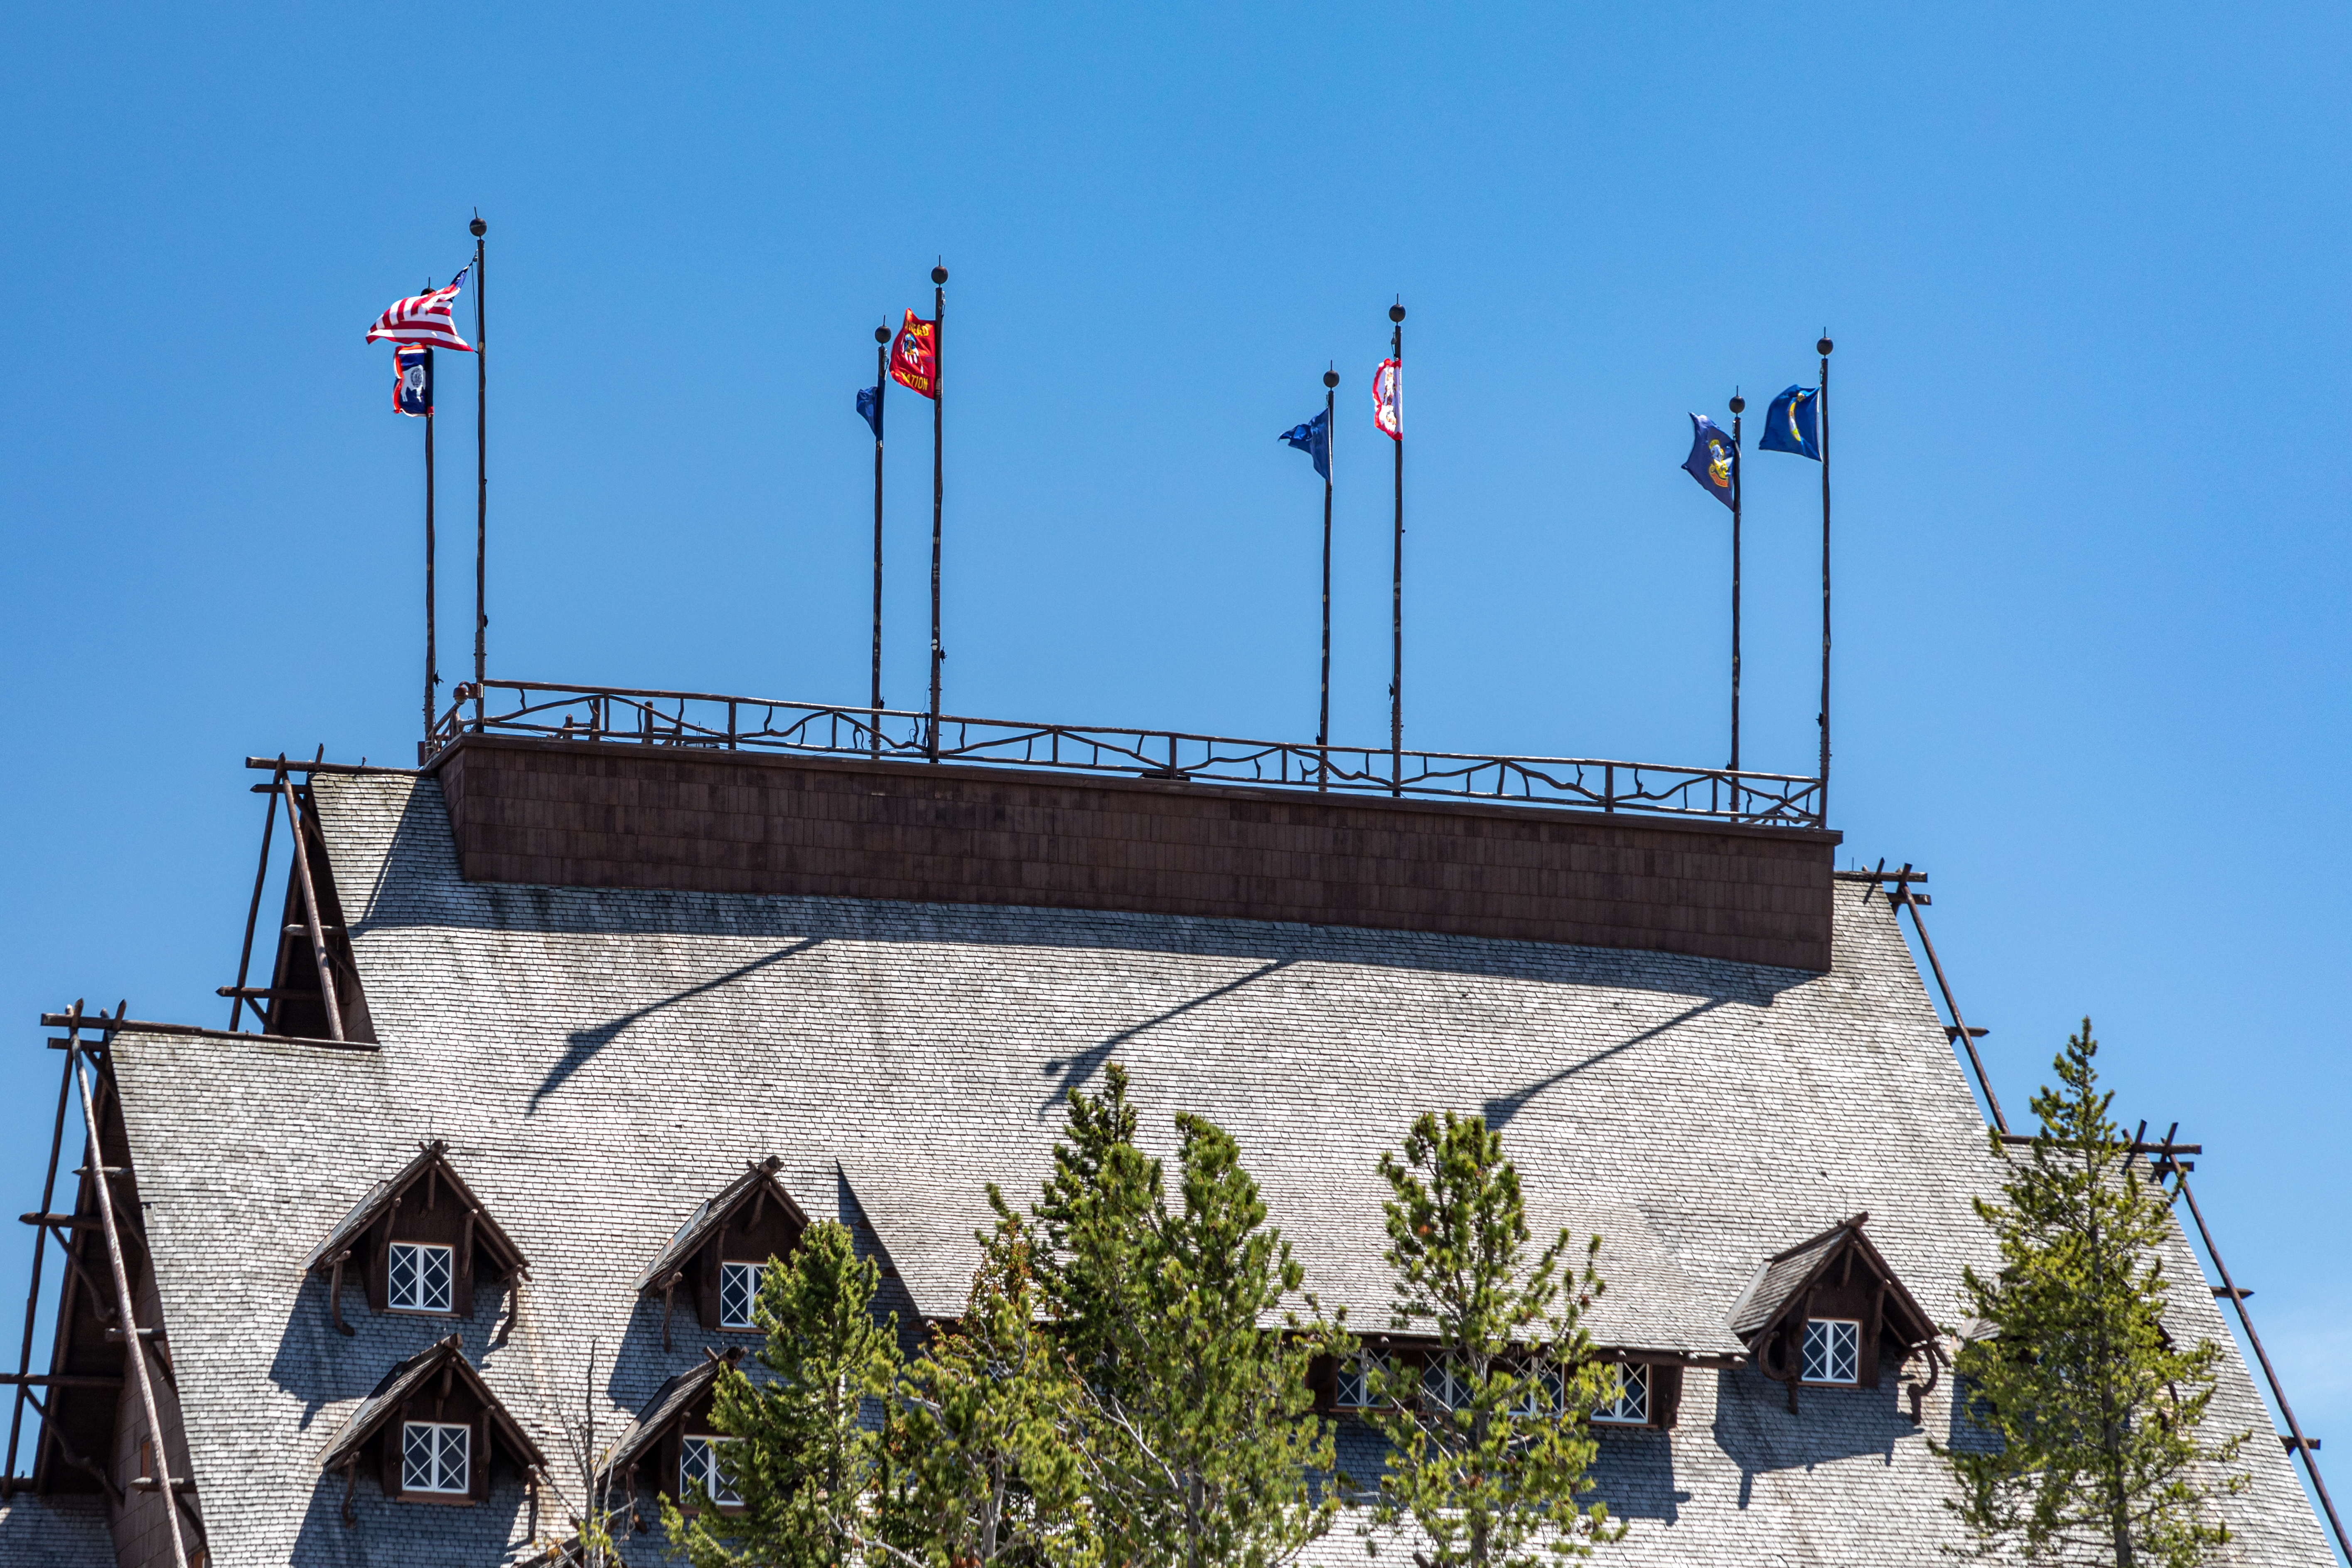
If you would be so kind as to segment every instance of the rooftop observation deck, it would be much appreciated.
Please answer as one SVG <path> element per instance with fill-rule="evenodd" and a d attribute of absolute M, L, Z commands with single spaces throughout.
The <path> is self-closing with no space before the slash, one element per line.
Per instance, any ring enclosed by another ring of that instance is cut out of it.
<path fill-rule="evenodd" d="M 1818 971 L 1830 967 L 1831 865 L 1839 837 L 1822 825 L 1817 779 L 1596 759 L 1477 755 L 1246 740 L 1171 731 L 998 721 L 698 693 L 489 680 L 443 715 L 423 763 L 442 783 L 464 874 L 469 880 L 1056 907 L 1360 926 L 1670 952 Z"/>

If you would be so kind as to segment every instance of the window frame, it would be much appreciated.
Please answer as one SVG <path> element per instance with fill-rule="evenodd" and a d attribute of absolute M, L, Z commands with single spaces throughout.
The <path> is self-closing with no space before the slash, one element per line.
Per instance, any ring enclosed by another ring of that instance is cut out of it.
<path fill-rule="evenodd" d="M 388 1242 L 385 1255 L 384 1298 L 387 1310 L 417 1315 L 454 1316 L 457 1310 L 457 1249 L 448 1244 L 394 1240 Z M 446 1305 L 436 1306 L 412 1305 L 400 1300 L 394 1292 L 398 1256 L 404 1248 L 419 1255 L 414 1278 L 421 1285 L 426 1277 L 422 1255 L 432 1251 L 447 1255 L 445 1286 Z"/>
<path fill-rule="evenodd" d="M 1393 1359 L 1369 1352 L 1360 1352 L 1353 1356 L 1342 1358 L 1334 1372 L 1334 1407 L 1343 1411 L 1366 1411 L 1381 1407 L 1373 1396 L 1372 1373 L 1376 1368 L 1393 1372 Z M 1348 1397 L 1347 1385 L 1351 1378 L 1356 1383 L 1358 1398 Z"/>
<path fill-rule="evenodd" d="M 1652 1425 L 1654 1392 L 1650 1366 L 1642 1363 L 1601 1363 L 1616 1372 L 1616 1393 L 1596 1402 L 1588 1418 L 1594 1425 L 1625 1427 L 1645 1427 Z M 1622 1415 L 1628 1390 L 1638 1389 L 1639 1415 Z"/>
<path fill-rule="evenodd" d="M 680 1433 L 679 1437 L 677 1495 L 682 1504 L 688 1500 L 691 1483 L 688 1472 L 696 1446 L 700 1446 L 709 1453 L 707 1486 L 714 1506 L 723 1510 L 746 1507 L 740 1494 L 722 1479 L 718 1465 L 718 1450 L 721 1446 L 738 1442 L 739 1438 L 720 1435 Z"/>
<path fill-rule="evenodd" d="M 1805 1386 L 1828 1387 L 1858 1387 L 1862 1382 L 1863 1325 L 1858 1319 L 1825 1317 L 1805 1319 L 1798 1350 L 1799 1382 Z M 1851 1360 L 1851 1374 L 1845 1377 L 1811 1375 L 1815 1329 L 1823 1331 L 1823 1370 L 1835 1372 L 1839 1330 L 1843 1330 Z"/>
<path fill-rule="evenodd" d="M 719 1308 L 721 1331 L 757 1332 L 756 1306 L 769 1265 L 766 1260 L 722 1260 L 719 1265 Z M 748 1270 L 751 1277 L 744 1318 L 739 1321 L 729 1318 L 727 1302 L 729 1270 Z"/>
<path fill-rule="evenodd" d="M 439 1500 L 471 1499 L 473 1488 L 472 1449 L 473 1424 L 436 1421 L 402 1420 L 400 1433 L 400 1495 Z M 455 1432 L 460 1435 L 459 1484 L 453 1486 L 411 1484 L 409 1433 L 421 1429 L 435 1432 L 429 1473 L 435 1479 L 440 1479 L 444 1439 L 439 1434 Z"/>

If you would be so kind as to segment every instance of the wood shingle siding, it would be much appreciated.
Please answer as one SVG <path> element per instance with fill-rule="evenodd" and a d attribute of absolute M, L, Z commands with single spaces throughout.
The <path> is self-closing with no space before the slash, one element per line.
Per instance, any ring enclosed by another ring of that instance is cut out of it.
<path fill-rule="evenodd" d="M 1376 928 L 1666 952 L 1823 973 L 1831 965 L 1832 832 L 1678 821 L 1493 803 L 1333 795 L 952 766 L 467 736 L 437 763 L 464 876 L 480 881 L 1078 909 Z"/>

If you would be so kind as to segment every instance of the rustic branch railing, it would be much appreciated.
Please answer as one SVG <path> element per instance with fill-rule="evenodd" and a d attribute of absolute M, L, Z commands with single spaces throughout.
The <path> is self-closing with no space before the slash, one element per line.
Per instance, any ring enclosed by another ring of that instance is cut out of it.
<path fill-rule="evenodd" d="M 1820 827 L 1819 781 L 1803 776 L 1583 759 L 1405 752 L 1393 775 L 1388 749 L 1244 740 L 1160 730 L 1038 723 L 942 716 L 935 748 L 925 712 L 831 706 L 700 693 L 489 680 L 483 694 L 466 688 L 435 727 L 434 751 L 472 732 L 716 750 L 769 751 L 1086 772 L 1211 784 L 1517 804 L 1798 827 Z"/>

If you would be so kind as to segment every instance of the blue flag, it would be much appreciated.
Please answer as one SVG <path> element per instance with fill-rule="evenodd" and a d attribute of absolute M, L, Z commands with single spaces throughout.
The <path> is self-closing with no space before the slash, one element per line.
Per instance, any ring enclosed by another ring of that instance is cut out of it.
<path fill-rule="evenodd" d="M 1737 458 L 1732 437 L 1705 416 L 1690 414 L 1694 428 L 1692 449 L 1682 467 L 1712 495 L 1728 508 L 1734 505 L 1734 478 Z"/>
<path fill-rule="evenodd" d="M 880 387 L 877 386 L 863 386 L 858 389 L 856 397 L 856 411 L 869 425 L 877 442 L 883 438 L 883 408 Z"/>
<path fill-rule="evenodd" d="M 1293 447 L 1309 453 L 1317 474 L 1328 480 L 1330 477 L 1329 454 L 1329 416 L 1327 410 L 1318 414 L 1309 421 L 1296 426 L 1280 437 Z"/>
<path fill-rule="evenodd" d="M 1791 385 L 1773 400 L 1768 412 L 1759 444 L 1759 449 L 1787 452 L 1816 460 L 1822 458 L 1817 432 L 1817 389 Z"/>

